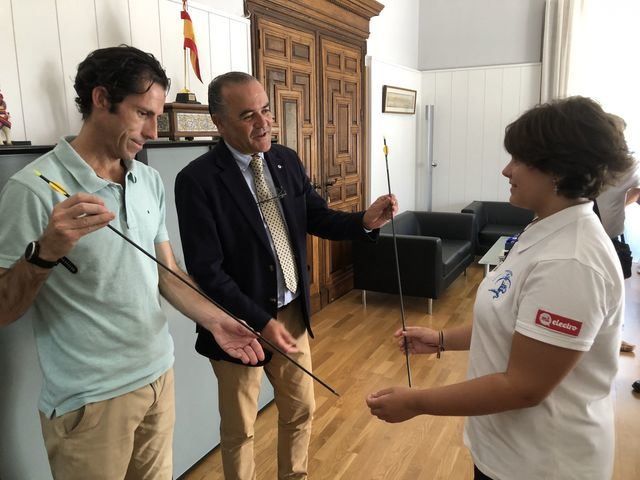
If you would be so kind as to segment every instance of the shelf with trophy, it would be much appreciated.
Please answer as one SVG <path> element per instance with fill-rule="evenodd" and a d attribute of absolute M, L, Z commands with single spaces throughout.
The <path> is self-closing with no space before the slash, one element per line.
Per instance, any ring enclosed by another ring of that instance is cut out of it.
<path fill-rule="evenodd" d="M 180 15 L 183 21 L 184 41 L 183 45 L 184 65 L 184 88 L 177 94 L 175 102 L 164 104 L 164 113 L 158 118 L 158 137 L 167 137 L 174 142 L 182 138 L 193 140 L 197 137 L 213 137 L 218 136 L 218 131 L 210 116 L 207 105 L 197 101 L 195 94 L 189 90 L 188 63 L 190 59 L 191 65 L 197 78 L 202 82 L 199 65 L 198 55 L 192 21 L 187 11 L 187 1 L 183 0 L 183 8 Z M 189 60 L 187 59 L 187 49 L 189 49 Z"/>

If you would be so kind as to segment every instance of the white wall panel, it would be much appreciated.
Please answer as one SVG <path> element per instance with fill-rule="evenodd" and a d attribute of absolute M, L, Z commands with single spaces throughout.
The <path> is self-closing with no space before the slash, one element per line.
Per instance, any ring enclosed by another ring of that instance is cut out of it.
<path fill-rule="evenodd" d="M 500 125 L 503 127 L 501 131 L 501 144 L 503 144 L 504 134 L 504 128 L 509 124 L 518 118 L 521 112 L 520 102 L 521 90 L 521 77 L 522 69 L 518 68 L 508 68 L 503 70 L 502 109 L 501 114 Z M 510 188 L 506 178 L 500 178 L 497 183 L 497 187 L 496 198 L 500 200 L 507 200 L 510 196 L 509 192 Z M 501 171 L 510 159 L 510 155 L 502 148 L 499 153 L 498 158 L 498 169 Z"/>
<path fill-rule="evenodd" d="M 128 0 L 94 0 L 96 11 L 96 20 L 98 31 L 98 42 L 100 48 L 116 46 L 123 44 L 132 45 L 131 29 Z"/>
<path fill-rule="evenodd" d="M 159 19 L 161 35 L 162 62 L 167 74 L 171 79 L 171 86 L 167 96 L 167 102 L 174 102 L 177 93 L 184 87 L 183 33 L 183 26 L 180 17 L 181 5 L 175 2 L 165 1 L 161 1 L 159 5 Z"/>
<path fill-rule="evenodd" d="M 531 65 L 530 68 L 521 68 L 520 91 L 520 111 L 523 112 L 535 105 L 539 103 L 540 99 L 541 79 L 541 65 Z"/>
<path fill-rule="evenodd" d="M 484 125 L 482 167 L 482 197 L 475 200 L 498 200 L 497 195 L 498 183 L 502 181 L 500 172 L 501 168 L 499 159 L 502 153 L 503 128 L 500 124 L 502 109 L 502 93 L 503 83 L 502 68 L 494 68 L 486 70 L 485 83 L 485 108 L 483 113 Z M 461 206 L 455 205 L 454 208 Z"/>
<path fill-rule="evenodd" d="M 210 58 L 212 74 L 212 78 L 218 75 L 222 74 L 231 70 L 231 60 L 232 50 L 230 44 L 230 18 L 214 14 L 210 14 L 209 18 L 210 22 Z"/>
<path fill-rule="evenodd" d="M 62 75 L 64 87 L 64 98 L 68 120 L 68 124 L 63 134 L 74 134 L 78 132 L 82 124 L 81 116 L 75 104 L 76 93 L 73 87 L 78 65 L 92 51 L 98 47 L 98 35 L 94 2 L 78 2 L 74 0 L 56 0 L 58 23 L 65 26 L 59 29 L 61 58 L 62 64 Z"/>
<path fill-rule="evenodd" d="M 205 7 L 211 9 L 212 11 L 216 10 L 224 12 L 230 15 L 239 17 L 244 15 L 244 0 L 200 0 L 191 2 L 188 4 L 197 7 Z"/>
<path fill-rule="evenodd" d="M 467 158 L 468 116 L 469 78 L 469 71 L 464 70 L 452 72 L 451 101 L 451 129 L 450 134 L 451 142 L 450 158 L 449 193 L 448 204 L 465 197 L 466 175 L 470 173 L 466 170 Z"/>
<path fill-rule="evenodd" d="M 466 136 L 466 164 L 464 169 L 465 175 L 464 201 L 465 205 L 482 196 L 482 158 L 484 139 L 484 118 L 483 114 L 485 106 L 485 72 L 482 70 L 470 70 L 469 75 L 467 104 L 468 110 Z"/>
<path fill-rule="evenodd" d="M 436 211 L 458 211 L 473 200 L 508 200 L 509 192 L 508 181 L 500 174 L 509 157 L 502 147 L 505 126 L 539 101 L 540 64 L 504 66 L 424 72 L 422 82 L 423 88 L 422 97 L 427 104 L 432 101 L 435 106 L 434 123 L 434 161 L 439 165 L 433 169 L 432 209 Z M 421 159 L 426 157 L 425 147 L 420 150 Z"/>
<path fill-rule="evenodd" d="M 249 25 L 248 21 L 244 21 L 232 19 L 230 22 L 230 38 L 231 60 L 231 69 L 237 71 L 251 73 L 250 47 L 249 36 Z"/>
<path fill-rule="evenodd" d="M 3 28 L 0 28 L 0 44 L 2 47 L 0 50 L 0 65 L 2 65 L 0 72 L 0 87 L 7 105 L 7 109 L 11 116 L 12 127 L 11 131 L 12 139 L 17 140 L 25 140 L 25 126 L 22 105 L 18 66 L 15 47 L 13 22 L 11 21 L 13 14 L 12 9 L 11 0 L 0 0 L 0 18 L 4 19 Z"/>
<path fill-rule="evenodd" d="M 55 4 L 55 0 L 23 0 L 12 3 L 18 66 L 22 97 L 26 139 L 35 144 L 51 143 L 68 130 L 67 111 L 64 92 L 62 65 Z"/>
<path fill-rule="evenodd" d="M 0 88 L 5 96 L 12 119 L 12 137 L 16 140 L 29 140 L 34 144 L 53 144 L 62 135 L 78 132 L 82 119 L 75 108 L 73 84 L 78 64 L 93 49 L 126 43 L 152 53 L 160 60 L 172 81 L 167 101 L 174 101 L 176 93 L 184 87 L 183 29 L 180 17 L 181 2 L 177 0 L 96 0 L 80 2 L 69 0 L 0 0 L 0 18 L 5 19 L 4 28 L 0 32 L 0 41 L 4 48 L 0 50 Z M 194 25 L 199 53 L 203 83 L 198 82 L 188 64 L 190 87 L 196 93 L 199 101 L 207 103 L 206 89 L 209 81 L 216 75 L 234 69 L 250 72 L 249 21 L 233 14 L 242 4 L 237 0 L 214 5 L 217 10 L 208 3 L 190 2 L 190 12 Z"/>
<path fill-rule="evenodd" d="M 159 0 L 129 0 L 129 9 L 131 32 L 131 44 L 136 47 L 146 52 L 152 53 L 158 60 L 162 61 L 162 55 L 161 36 L 159 18 Z"/>

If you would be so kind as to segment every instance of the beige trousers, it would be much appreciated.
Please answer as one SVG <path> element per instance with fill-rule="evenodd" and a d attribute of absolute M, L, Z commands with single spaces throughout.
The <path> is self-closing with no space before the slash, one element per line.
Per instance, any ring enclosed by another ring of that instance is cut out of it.
<path fill-rule="evenodd" d="M 278 411 L 278 479 L 307 479 L 308 448 L 315 402 L 312 379 L 278 353 L 274 353 L 271 361 L 263 367 L 248 367 L 223 361 L 211 361 L 218 383 L 221 443 L 221 450 L 225 480 L 254 480 L 256 476 L 254 453 L 254 424 L 256 419 L 258 399 L 263 369 L 274 388 L 275 401 Z M 299 303 L 302 299 L 297 299 L 278 312 L 278 318 L 295 338 L 300 352 L 291 356 L 311 372 L 311 360 L 308 336 L 303 321 Z"/>
<path fill-rule="evenodd" d="M 174 379 L 172 368 L 154 382 L 135 391 L 107 400 L 88 404 L 79 409 L 51 419 L 40 412 L 42 431 L 54 480 L 113 480 L 120 479 L 143 480 L 172 480 L 172 439 L 175 420 Z"/>

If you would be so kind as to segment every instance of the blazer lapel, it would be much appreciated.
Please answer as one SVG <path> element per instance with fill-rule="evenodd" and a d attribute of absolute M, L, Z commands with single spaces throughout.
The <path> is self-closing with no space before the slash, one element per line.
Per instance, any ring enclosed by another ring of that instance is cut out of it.
<path fill-rule="evenodd" d="M 220 169 L 220 179 L 229 192 L 229 199 L 234 201 L 249 223 L 262 243 L 270 252 L 271 249 L 259 208 L 233 156 L 222 140 L 216 148 L 218 150 L 216 159 L 217 165 Z"/>

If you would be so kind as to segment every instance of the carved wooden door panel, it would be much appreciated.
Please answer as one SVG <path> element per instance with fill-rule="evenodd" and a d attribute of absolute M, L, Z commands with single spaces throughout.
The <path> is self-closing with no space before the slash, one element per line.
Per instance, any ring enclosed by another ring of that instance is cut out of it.
<path fill-rule="evenodd" d="M 320 38 L 322 83 L 321 90 L 321 139 L 322 151 L 320 168 L 323 174 L 323 181 L 327 187 L 326 197 L 332 209 L 352 212 L 360 210 L 363 206 L 363 193 L 362 188 L 364 180 L 362 146 L 362 52 L 359 47 L 345 45 L 326 38 Z M 322 292 L 323 302 L 329 303 L 353 288 L 351 242 L 341 242 L 323 241 Z"/>
<path fill-rule="evenodd" d="M 259 17 L 257 23 L 258 30 L 257 67 L 256 76 L 266 88 L 273 114 L 273 126 L 272 133 L 280 144 L 290 147 L 298 153 L 310 178 L 315 181 L 319 175 L 317 126 L 317 81 L 315 36 L 309 33 L 280 25 Z M 320 242 L 317 237 L 307 236 L 307 265 L 310 281 L 311 307 L 313 313 L 321 308 L 320 291 Z"/>

